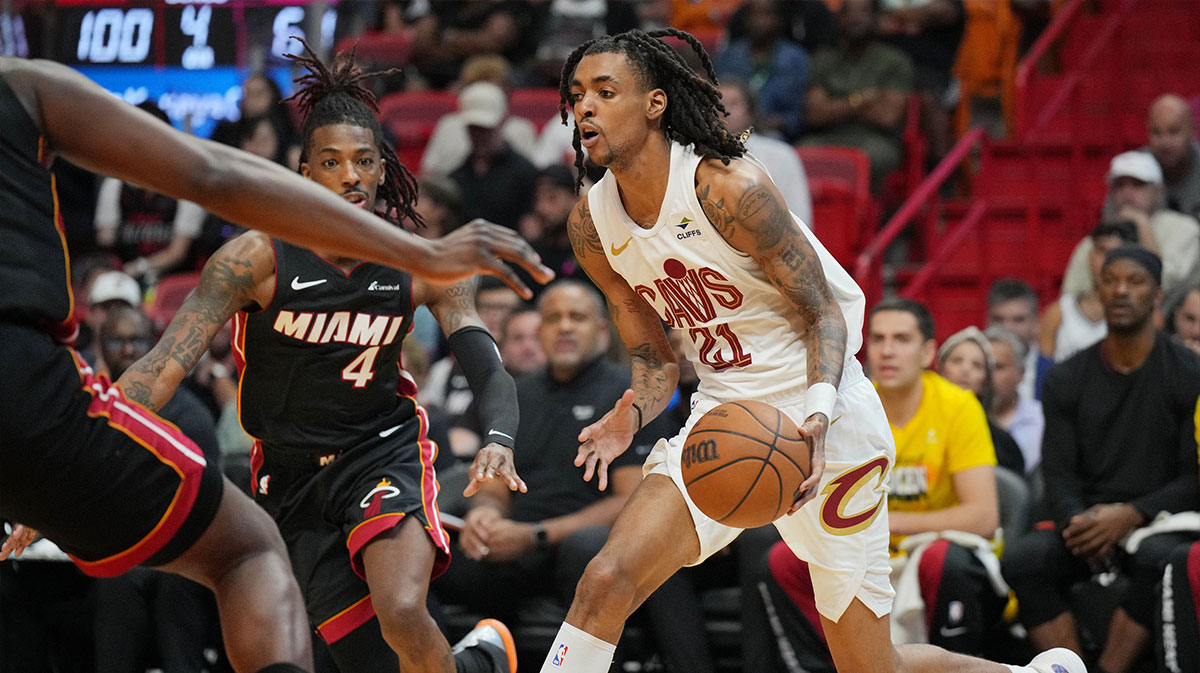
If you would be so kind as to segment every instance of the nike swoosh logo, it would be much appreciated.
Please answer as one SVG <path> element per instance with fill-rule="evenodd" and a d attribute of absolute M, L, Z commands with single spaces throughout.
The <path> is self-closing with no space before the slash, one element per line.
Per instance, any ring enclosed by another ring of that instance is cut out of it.
<path fill-rule="evenodd" d="M 493 430 L 489 430 L 488 435 L 496 435 L 504 437 L 515 442 L 515 438 L 508 434 L 498 431 Z"/>
<path fill-rule="evenodd" d="M 839 415 L 839 416 L 835 418 L 830 422 L 830 426 L 831 426 L 839 420 L 842 416 L 843 415 Z"/>
<path fill-rule="evenodd" d="M 296 276 L 291 283 L 291 288 L 298 291 L 324 283 L 328 280 L 326 279 L 321 279 L 310 281 L 300 281 L 299 276 Z"/>
<path fill-rule="evenodd" d="M 393 434 L 402 427 L 402 425 L 398 425 L 382 431 L 378 433 L 381 438 L 386 438 Z"/>
<path fill-rule="evenodd" d="M 621 254 L 628 246 L 632 240 L 631 236 L 626 242 L 619 247 L 612 243 L 610 243 L 610 247 L 611 251 L 614 256 Z"/>

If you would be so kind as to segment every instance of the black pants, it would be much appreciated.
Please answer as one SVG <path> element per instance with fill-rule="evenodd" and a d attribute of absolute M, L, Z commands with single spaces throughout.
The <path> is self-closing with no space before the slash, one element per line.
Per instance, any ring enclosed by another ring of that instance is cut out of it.
<path fill-rule="evenodd" d="M 1200 541 L 1177 546 L 1170 554 L 1163 570 L 1161 589 L 1159 593 L 1159 609 L 1155 610 L 1157 628 L 1156 647 L 1156 660 L 1158 673 L 1180 673 L 1200 670 Z"/>
<path fill-rule="evenodd" d="M 218 627 L 215 601 L 209 589 L 180 576 L 142 568 L 136 568 L 119 577 L 96 580 L 95 596 L 96 673 L 139 673 L 146 670 L 148 661 L 171 673 L 199 673 L 209 668 L 203 654 L 205 647 L 213 641 Z"/>
<path fill-rule="evenodd" d="M 1060 532 L 1052 530 L 1034 530 L 1009 544 L 1002 561 L 1003 575 L 1016 594 L 1020 607 L 1020 618 L 1027 628 L 1039 626 L 1070 610 L 1069 593 L 1073 585 L 1091 576 L 1092 572 L 1085 561 L 1073 555 L 1067 548 Z M 1148 628 L 1154 625 L 1155 588 L 1161 580 L 1164 564 L 1172 550 L 1191 539 L 1190 534 L 1166 533 L 1145 538 L 1135 555 L 1119 557 L 1116 568 L 1130 579 L 1129 587 L 1120 598 L 1119 604 L 1134 621 Z"/>
<path fill-rule="evenodd" d="M 28 561 L 17 558 L 0 563 L 0 669 L 6 673 L 89 673 L 94 670 L 91 595 L 93 581 L 71 563 L 63 561 Z"/>

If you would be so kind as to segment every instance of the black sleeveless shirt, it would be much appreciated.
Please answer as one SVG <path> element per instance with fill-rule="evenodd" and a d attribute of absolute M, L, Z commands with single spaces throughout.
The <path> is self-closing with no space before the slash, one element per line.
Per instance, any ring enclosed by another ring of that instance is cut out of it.
<path fill-rule="evenodd" d="M 259 312 L 239 312 L 235 318 L 233 340 L 240 372 L 239 411 L 244 430 L 261 441 L 265 449 L 297 454 L 324 455 L 349 449 L 365 439 L 409 420 L 415 413 L 415 383 L 399 366 L 403 340 L 412 326 L 412 280 L 410 274 L 381 265 L 362 263 L 349 273 L 311 251 L 274 239 L 276 266 L 276 291 L 271 303 Z"/>
<path fill-rule="evenodd" d="M 70 284 L 69 261 L 55 189 L 54 175 L 48 168 L 47 148 L 38 128 L 7 83 L 0 76 L 0 319 L 36 324 L 60 339 L 69 339 L 74 332 L 73 303 Z"/>

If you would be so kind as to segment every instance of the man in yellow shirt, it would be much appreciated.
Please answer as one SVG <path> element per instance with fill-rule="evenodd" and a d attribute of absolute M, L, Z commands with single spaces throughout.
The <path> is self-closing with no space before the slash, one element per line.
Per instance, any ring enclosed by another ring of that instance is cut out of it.
<path fill-rule="evenodd" d="M 889 518 L 893 554 L 907 535 L 958 530 L 991 540 L 997 529 L 999 513 L 994 471 L 996 458 L 984 410 L 975 395 L 928 370 L 936 353 L 933 318 L 924 305 L 908 299 L 893 299 L 877 305 L 870 313 L 867 340 L 868 367 L 886 412 L 896 444 L 896 461 L 889 480 Z M 989 626 L 995 625 L 1003 610 L 1006 597 L 998 596 L 980 559 L 962 544 L 941 538 L 928 547 L 920 557 L 918 575 L 926 609 L 926 625 L 930 642 L 954 651 L 980 655 Z"/>

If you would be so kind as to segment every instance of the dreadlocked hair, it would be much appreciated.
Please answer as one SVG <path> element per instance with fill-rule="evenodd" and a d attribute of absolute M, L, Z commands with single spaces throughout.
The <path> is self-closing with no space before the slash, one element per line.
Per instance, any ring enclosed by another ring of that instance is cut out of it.
<path fill-rule="evenodd" d="M 377 117 L 378 109 L 375 95 L 364 83 L 372 77 L 391 74 L 400 70 L 395 68 L 382 71 L 366 71 L 355 62 L 355 49 L 337 54 L 330 66 L 325 66 L 303 38 L 295 37 L 304 46 L 305 56 L 284 55 L 308 71 L 292 80 L 298 85 L 298 90 L 284 101 L 294 100 L 303 118 L 301 162 L 308 162 L 308 148 L 315 130 L 329 125 L 344 124 L 362 127 L 372 132 L 385 166 L 384 176 L 377 190 L 377 197 L 384 205 L 383 217 L 394 224 L 400 224 L 405 217 L 421 228 L 425 223 L 415 209 L 418 193 L 417 183 L 413 175 L 397 158 L 394 151 L 385 140 L 382 127 Z"/>
<path fill-rule="evenodd" d="M 662 118 L 662 128 L 667 138 L 685 145 L 693 145 L 697 154 L 718 158 L 725 164 L 746 153 L 741 137 L 730 132 L 724 121 L 726 111 L 716 86 L 718 80 L 709 56 L 700 42 L 689 33 L 671 27 L 647 32 L 635 29 L 615 35 L 599 37 L 584 43 L 574 50 L 565 61 L 560 80 L 560 116 L 563 124 L 567 123 L 568 109 L 571 105 L 571 86 L 576 68 L 584 56 L 605 53 L 624 54 L 630 66 L 647 89 L 661 88 L 667 93 L 668 104 Z M 672 37 L 687 43 L 698 56 L 708 77 L 708 81 L 695 72 L 663 37 Z M 577 126 L 572 136 L 577 173 L 576 192 L 581 188 L 584 174 L 584 156 Z"/>

